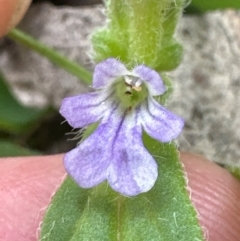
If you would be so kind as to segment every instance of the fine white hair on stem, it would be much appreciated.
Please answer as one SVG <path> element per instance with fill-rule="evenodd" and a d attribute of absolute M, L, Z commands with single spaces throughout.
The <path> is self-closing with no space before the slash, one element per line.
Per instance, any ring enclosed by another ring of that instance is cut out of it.
<path fill-rule="evenodd" d="M 68 138 L 67 141 L 70 141 L 79 140 L 78 145 L 81 143 L 81 140 L 83 136 L 84 132 L 86 129 L 87 128 L 81 128 L 83 129 L 79 129 L 79 130 L 66 133 L 65 135 L 76 135 L 72 138 Z"/>

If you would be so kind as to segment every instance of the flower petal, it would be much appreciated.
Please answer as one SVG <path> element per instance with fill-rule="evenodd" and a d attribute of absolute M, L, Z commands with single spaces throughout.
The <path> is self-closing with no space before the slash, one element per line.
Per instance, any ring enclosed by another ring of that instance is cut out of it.
<path fill-rule="evenodd" d="M 140 193 L 146 192 L 150 190 L 153 186 L 157 178 L 158 174 L 157 164 L 153 158 L 148 152 L 143 145 L 141 136 L 142 132 L 142 126 L 136 123 L 136 115 L 134 116 L 126 116 L 123 122 L 118 131 L 113 148 L 113 157 L 111 165 L 109 168 L 109 174 L 108 181 L 111 187 L 118 192 L 122 193 L 123 195 L 132 196 L 138 195 Z"/>
<path fill-rule="evenodd" d="M 102 118 L 106 111 L 111 108 L 111 104 L 113 104 L 109 100 L 111 94 L 102 91 L 100 92 L 95 92 L 87 94 L 84 94 L 77 96 L 70 97 L 63 99 L 60 110 L 59 111 L 61 115 L 65 118 L 72 127 L 77 128 L 84 127 L 97 121 Z"/>
<path fill-rule="evenodd" d="M 107 86 L 110 84 L 119 77 L 129 73 L 129 72 L 126 68 L 123 63 L 122 63 L 116 59 L 112 58 L 110 58 L 103 61 L 96 65 L 94 72 L 93 79 L 93 88 L 102 88 Z"/>
<path fill-rule="evenodd" d="M 89 188 L 94 186 L 100 183 L 106 179 L 108 175 L 108 168 L 112 159 L 112 145 L 116 130 L 121 122 L 120 118 L 113 119 L 111 114 L 108 119 L 106 116 L 103 121 L 98 127 L 95 132 L 91 135 L 85 140 L 77 147 L 71 151 L 64 155 L 64 165 L 67 171 L 79 185 L 84 188 Z M 111 145 L 107 145 L 108 142 Z"/>
<path fill-rule="evenodd" d="M 148 98 L 148 101 L 146 101 L 141 105 L 140 110 L 140 114 L 141 122 L 145 131 L 152 137 L 162 142 L 167 142 L 171 141 L 176 138 L 181 132 L 183 128 L 184 124 L 184 123 L 183 119 L 179 117 L 165 108 L 160 105 L 152 98 Z"/>
<path fill-rule="evenodd" d="M 145 83 L 148 87 L 149 91 L 152 96 L 160 95 L 164 93 L 166 90 L 163 82 L 161 78 L 157 72 L 148 67 L 144 65 L 139 65 L 134 68 L 132 72 L 137 75 L 143 80 L 145 80 Z"/>

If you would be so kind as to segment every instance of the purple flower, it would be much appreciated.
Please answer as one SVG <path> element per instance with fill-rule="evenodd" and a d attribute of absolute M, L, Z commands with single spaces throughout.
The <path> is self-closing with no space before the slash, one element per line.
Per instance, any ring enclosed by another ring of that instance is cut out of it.
<path fill-rule="evenodd" d="M 114 190 L 124 195 L 131 196 L 146 192 L 152 188 L 158 176 L 158 168 L 156 163 L 152 156 L 147 151 L 142 142 L 142 132 L 143 130 L 152 137 L 161 142 L 169 142 L 176 138 L 180 133 L 184 124 L 183 120 L 159 104 L 153 97 L 165 93 L 165 87 L 163 82 L 157 72 L 143 65 L 136 66 L 132 71 L 127 70 L 125 66 L 119 61 L 113 58 L 110 58 L 98 64 L 95 69 L 93 79 L 93 87 L 97 91 L 90 93 L 63 99 L 60 112 L 66 119 L 73 128 L 83 128 L 93 123 L 99 122 L 97 129 L 86 139 L 74 149 L 66 154 L 64 158 L 64 164 L 67 171 L 82 188 L 91 188 L 106 180 Z"/>

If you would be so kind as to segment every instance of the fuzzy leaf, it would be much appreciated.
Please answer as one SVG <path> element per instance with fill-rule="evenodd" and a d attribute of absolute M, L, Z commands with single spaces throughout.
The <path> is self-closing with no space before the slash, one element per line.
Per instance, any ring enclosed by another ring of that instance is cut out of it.
<path fill-rule="evenodd" d="M 41 226 L 41 232 L 40 241 L 69 241 L 77 229 L 76 223 L 81 216 L 84 210 L 87 206 L 88 194 L 88 190 L 83 190 L 79 188 L 79 187 L 71 178 L 67 177 L 55 195 L 48 209 L 48 211 Z"/>
<path fill-rule="evenodd" d="M 96 32 L 92 37 L 93 48 L 95 52 L 94 58 L 98 62 L 110 57 L 118 58 L 130 68 L 140 63 L 156 69 L 160 71 L 167 71 L 176 68 L 180 63 L 182 56 L 182 47 L 176 41 L 174 37 L 175 29 L 185 3 L 185 0 L 161 0 L 144 0 L 146 1 L 132 0 L 127 1 L 121 0 L 106 0 L 107 10 L 107 14 L 109 19 L 108 24 L 105 28 Z"/>
<path fill-rule="evenodd" d="M 161 144 L 144 134 L 144 143 L 159 164 L 159 177 L 153 189 L 146 193 L 131 198 L 122 196 L 115 192 L 105 183 L 88 190 L 80 188 L 68 176 L 58 191 L 48 209 L 42 225 L 41 236 L 41 241 L 87 241 L 91 240 L 98 241 L 115 241 L 113 240 L 131 241 L 135 240 L 142 241 L 203 241 L 203 235 L 197 219 L 197 215 L 193 207 L 189 198 L 189 194 L 186 188 L 186 182 L 185 178 L 176 148 L 174 144 Z"/>

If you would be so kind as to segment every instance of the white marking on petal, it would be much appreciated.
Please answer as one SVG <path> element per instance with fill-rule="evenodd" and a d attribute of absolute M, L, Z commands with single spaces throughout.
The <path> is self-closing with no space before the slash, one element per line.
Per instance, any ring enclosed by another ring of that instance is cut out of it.
<path fill-rule="evenodd" d="M 143 80 L 141 80 L 140 78 L 136 81 L 134 86 L 137 87 L 138 87 L 142 84 Z"/>
<path fill-rule="evenodd" d="M 129 85 L 131 85 L 131 81 L 132 81 L 130 77 L 129 76 L 125 76 L 124 78 L 126 83 Z"/>

